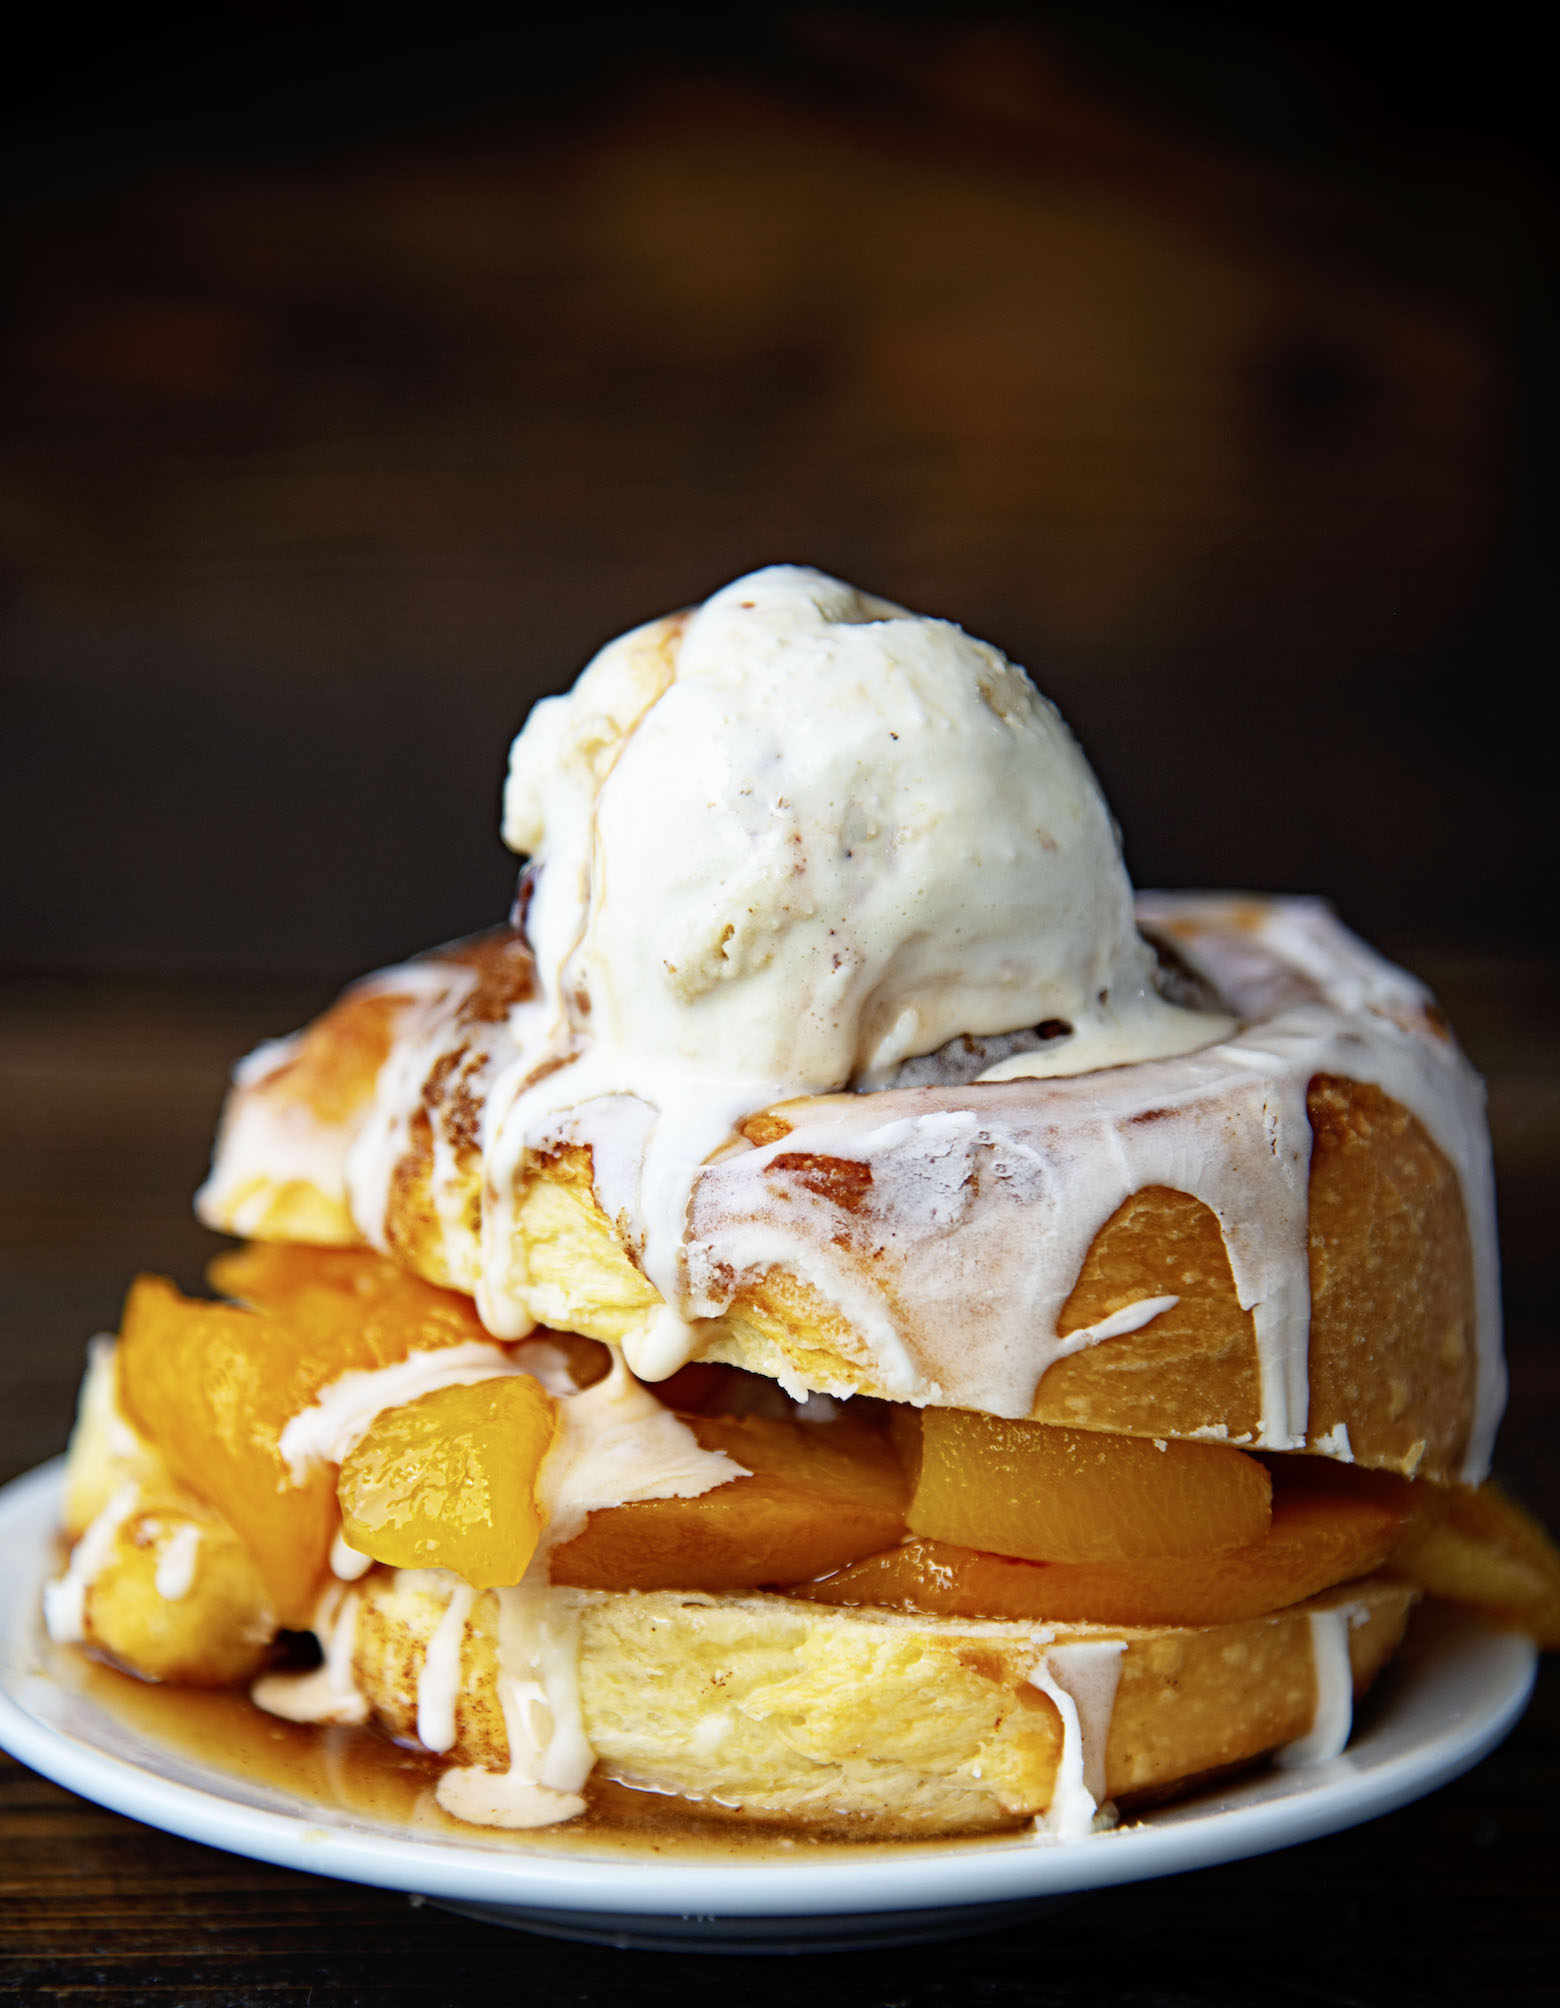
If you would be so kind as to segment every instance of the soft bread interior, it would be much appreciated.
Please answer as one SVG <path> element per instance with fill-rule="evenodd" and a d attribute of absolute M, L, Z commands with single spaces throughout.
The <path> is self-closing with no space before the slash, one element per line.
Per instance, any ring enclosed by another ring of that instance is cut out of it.
<path fill-rule="evenodd" d="M 1415 1592 L 1374 1577 L 1267 1617 L 1222 1627 L 1140 1629 L 937 1619 L 885 1612 L 825 1610 L 773 1595 L 719 1598 L 678 1593 L 571 1593 L 580 1608 L 579 1688 L 584 1725 L 605 1776 L 636 1787 L 739 1807 L 751 1817 L 826 1823 L 861 1820 L 890 1830 L 956 1832 L 1011 1825 L 1046 1810 L 1051 1801 L 1064 1734 L 1057 1708 L 1029 1678 L 1047 1645 L 1120 1638 L 1127 1641 L 1106 1750 L 1106 1789 L 1113 1798 L 1143 1793 L 1257 1757 L 1308 1732 L 1317 1706 L 1309 1614 L 1346 1605 L 1354 1615 L 1347 1637 L 1356 1693 L 1362 1693 L 1399 1644 Z M 415 1734 L 419 1676 L 455 1579 L 438 1572 L 375 1572 L 362 1587 L 353 1654 L 354 1677 L 379 1719 L 397 1736 Z M 498 1771 L 508 1762 L 508 1745 L 495 1688 L 497 1599 L 489 1594 L 475 1601 L 461 1641 L 454 1759 Z"/>

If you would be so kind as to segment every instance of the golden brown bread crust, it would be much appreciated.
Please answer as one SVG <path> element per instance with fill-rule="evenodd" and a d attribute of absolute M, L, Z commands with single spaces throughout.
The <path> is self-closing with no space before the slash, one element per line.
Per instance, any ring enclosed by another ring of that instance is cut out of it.
<path fill-rule="evenodd" d="M 1468 1230 L 1455 1172 L 1415 1117 L 1372 1086 L 1318 1075 L 1306 1095 L 1313 1140 L 1309 1185 L 1309 1262 L 1312 1293 L 1308 1443 L 1313 1447 L 1344 1423 L 1357 1462 L 1407 1473 L 1449 1477 L 1465 1452 L 1474 1392 L 1474 1277 Z M 1251 1313 L 1241 1310 L 1217 1221 L 1208 1208 L 1186 1195 L 1154 1187 L 1128 1201 L 1097 1236 L 1059 1325 L 1064 1334 L 1146 1295 L 1177 1293 L 1181 1301 L 1144 1329 L 1056 1362 L 1041 1381 L 1034 1412 L 1036 1420 L 1147 1435 L 1194 1435 L 1222 1421 L 1233 1438 L 1256 1431 L 1259 1412 L 1258 1366 Z"/>
<path fill-rule="evenodd" d="M 1322 1076 L 1312 1083 L 1307 1106 L 1313 1134 L 1309 1238 L 1312 1303 L 1310 1440 L 1346 1424 L 1362 1463 L 1439 1478 L 1456 1473 L 1466 1445 L 1476 1377 L 1473 1260 L 1467 1217 L 1455 1172 L 1415 1118 L 1376 1089 Z"/>
<path fill-rule="evenodd" d="M 648 1789 L 738 1804 L 749 1817 L 821 1822 L 866 1821 L 887 1832 L 978 1830 L 1012 1824 L 1049 1806 L 1062 1742 L 1060 1715 L 1029 1677 L 1048 1642 L 1127 1640 L 1106 1751 L 1106 1790 L 1114 1797 L 1161 1793 L 1211 1771 L 1248 1762 L 1308 1731 L 1316 1697 L 1309 1612 L 1344 1605 L 1360 1613 L 1348 1634 L 1356 1691 L 1362 1693 L 1399 1644 L 1414 1592 L 1374 1577 L 1265 1618 L 1201 1629 L 1019 1624 L 834 1611 L 776 1596 L 707 1598 L 672 1592 L 581 1595 L 580 1689 L 584 1721 L 603 1776 Z M 448 1598 L 448 1578 L 377 1573 L 365 1582 L 353 1656 L 355 1680 L 391 1733 L 412 1738 L 425 1648 Z M 491 1593 L 476 1600 L 462 1643 L 453 1761 L 501 1770 L 509 1751 L 495 1689 L 497 1601 Z"/>

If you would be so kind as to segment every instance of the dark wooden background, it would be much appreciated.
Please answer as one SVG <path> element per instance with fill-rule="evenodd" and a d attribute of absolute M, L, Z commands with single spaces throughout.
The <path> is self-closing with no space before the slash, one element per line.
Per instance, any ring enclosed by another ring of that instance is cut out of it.
<path fill-rule="evenodd" d="M 355 970 L 501 915 L 513 875 L 494 831 L 505 744 L 536 694 L 565 685 L 601 638 L 772 558 L 814 561 L 1001 642 L 1061 701 L 1108 785 L 1139 881 L 1314 889 L 1435 983 L 1492 1087 L 1515 1389 L 1500 1464 L 1515 1490 L 1560 1521 L 1551 1430 L 1560 1411 L 1550 1259 L 1560 1160 L 1552 761 L 1537 692 L 1552 675 L 1555 269 L 1541 65 L 1504 7 L 1446 26 L 1377 9 L 1138 7 L 746 9 L 707 31 L 676 10 L 582 8 L 496 33 L 454 11 L 411 39 L 278 8 L 199 30 L 32 22 L 5 75 L 5 258 L 12 302 L 0 346 L 0 1477 L 62 1443 L 85 1335 L 109 1323 L 136 1267 L 197 1279 L 212 1242 L 188 1218 L 228 1060 L 316 1008 Z M 1552 1677 L 1519 1736 L 1469 1780 L 1368 1830 L 1262 1861 L 1098 1898 L 1045 1925 L 938 1951 L 736 1964 L 545 1945 L 151 1835 L 8 1766 L 0 1771 L 0 1998 L 183 2003 L 465 2001 L 490 1986 L 560 2002 L 815 1993 L 826 2002 L 1465 2003 L 1553 1998 L 1557 1700 Z"/>

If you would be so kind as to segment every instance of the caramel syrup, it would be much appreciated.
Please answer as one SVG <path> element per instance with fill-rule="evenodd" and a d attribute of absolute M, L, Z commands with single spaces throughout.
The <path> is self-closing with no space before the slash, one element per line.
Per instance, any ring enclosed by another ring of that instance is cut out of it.
<path fill-rule="evenodd" d="M 993 1839 L 993 1834 L 949 1838 L 896 1834 L 879 1826 L 821 1828 L 815 1825 L 756 1820 L 739 1810 L 630 1788 L 597 1775 L 586 1786 L 587 1811 L 570 1823 L 528 1831 L 476 1828 L 453 1819 L 438 1804 L 434 1793 L 443 1765 L 422 1751 L 397 1744 L 374 1728 L 292 1724 L 264 1713 L 240 1691 L 167 1686 L 141 1680 L 72 1647 L 52 1647 L 48 1655 L 53 1676 L 135 1733 L 214 1772 L 321 1807 L 350 1821 L 402 1830 L 406 1837 L 555 1853 L 561 1848 L 593 1856 L 741 1861 L 855 1853 L 863 1846 L 914 1840 L 920 1847 L 955 1848 Z"/>

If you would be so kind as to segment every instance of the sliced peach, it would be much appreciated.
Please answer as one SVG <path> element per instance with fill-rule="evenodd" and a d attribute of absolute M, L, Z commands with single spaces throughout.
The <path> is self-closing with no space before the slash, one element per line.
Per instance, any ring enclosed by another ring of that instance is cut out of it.
<path fill-rule="evenodd" d="M 318 1384 L 306 1369 L 307 1342 L 282 1322 L 235 1306 L 187 1300 L 164 1278 L 140 1277 L 127 1298 L 118 1356 L 121 1399 L 129 1419 L 159 1448 L 176 1479 L 220 1511 L 252 1552 L 283 1624 L 306 1624 L 335 1523 L 333 1474 L 323 1469 L 296 1485 L 280 1452 L 279 1437 L 288 1419 L 311 1400 Z"/>
<path fill-rule="evenodd" d="M 874 1605 L 954 1616 L 1079 1621 L 1134 1625 L 1209 1625 L 1231 1623 L 1263 1615 L 1380 1568 L 1404 1524 L 1401 1515 L 1388 1505 L 1321 1495 L 1298 1494 L 1275 1501 L 1269 1535 L 1248 1547 L 1218 1553 L 1113 1563 L 1035 1563 L 918 1538 L 792 1593 L 811 1600 L 844 1605 Z"/>
<path fill-rule="evenodd" d="M 435 1390 L 408 1404 L 382 1413 L 343 1462 L 338 1487 L 344 1539 L 355 1549 L 395 1568 L 450 1568 L 479 1590 L 518 1583 L 533 1555 L 546 1520 L 536 1492 L 537 1477 L 556 1430 L 557 1403 L 529 1374 Z"/>
<path fill-rule="evenodd" d="M 751 1474 L 695 1498 L 637 1502 L 593 1513 L 583 1533 L 557 1550 L 552 1559 L 553 1582 L 597 1589 L 678 1589 L 720 1591 L 804 1581 L 902 1538 L 907 1484 L 893 1448 L 879 1431 L 844 1421 L 814 1424 L 755 1417 L 729 1418 L 686 1416 L 685 1420 L 705 1449 L 725 1451 Z"/>
<path fill-rule="evenodd" d="M 1393 1570 L 1430 1594 L 1475 1608 L 1532 1636 L 1545 1649 L 1560 1648 L 1560 1554 L 1541 1524 L 1489 1482 L 1480 1487 L 1415 1485 L 1417 1511 L 1392 1556 Z"/>
<path fill-rule="evenodd" d="M 1297 1488 L 1388 1502 L 1403 1514 L 1405 1525 L 1389 1561 L 1392 1572 L 1433 1596 L 1470 1607 L 1533 1637 L 1545 1649 L 1560 1648 L 1560 1551 L 1537 1519 L 1506 1496 L 1492 1480 L 1477 1487 L 1415 1480 L 1310 1456 L 1273 1456 L 1269 1462 L 1278 1495 Z"/>
<path fill-rule="evenodd" d="M 324 1467 L 295 1482 L 279 1444 L 287 1422 L 343 1372 L 392 1365 L 413 1351 L 443 1347 L 481 1334 L 480 1326 L 456 1308 L 465 1301 L 406 1278 L 410 1292 L 389 1281 L 361 1293 L 313 1280 L 272 1296 L 276 1312 L 187 1299 L 165 1278 L 139 1277 L 126 1303 L 118 1360 L 120 1395 L 128 1416 L 158 1448 L 179 1481 L 219 1510 L 251 1549 L 284 1626 L 307 1623 L 336 1523 L 334 1474 Z"/>
<path fill-rule="evenodd" d="M 1249 1546 L 1266 1535 L 1272 1483 L 1259 1461 L 1225 1446 L 1118 1436 L 945 1409 L 923 1411 L 920 1469 L 907 1518 L 911 1532 L 966 1547 L 1039 1561 L 1124 1562 L 1146 1557 L 1213 1553 Z"/>

